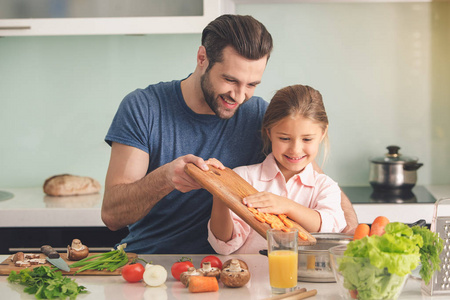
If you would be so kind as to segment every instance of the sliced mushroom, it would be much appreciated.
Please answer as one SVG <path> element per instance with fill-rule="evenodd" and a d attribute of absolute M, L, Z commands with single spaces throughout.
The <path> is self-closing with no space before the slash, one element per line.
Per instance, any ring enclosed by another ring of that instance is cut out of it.
<path fill-rule="evenodd" d="M 236 259 L 232 259 L 225 263 L 221 273 L 220 278 L 224 285 L 228 287 L 241 287 L 245 285 L 250 279 L 250 273 L 246 263 L 240 260 Z M 243 264 L 246 268 L 241 267 L 241 261 Z"/>
<path fill-rule="evenodd" d="M 217 277 L 215 278 L 219 280 L 221 271 L 220 269 L 216 267 L 212 267 L 210 262 L 203 262 L 202 265 L 202 267 L 197 271 L 202 272 L 203 272 L 204 276 L 211 277 Z"/>
<path fill-rule="evenodd" d="M 27 267 L 31 266 L 30 262 L 26 261 L 18 261 L 14 262 L 14 265 L 17 267 Z"/>
<path fill-rule="evenodd" d="M 196 270 L 194 267 L 189 267 L 188 270 L 180 274 L 180 281 L 186 286 L 187 286 L 189 278 L 192 276 L 204 276 L 204 274 L 201 270 L 200 272 L 201 269 Z"/>
<path fill-rule="evenodd" d="M 45 259 L 33 258 L 34 259 L 30 259 L 29 262 L 31 265 L 35 265 L 44 264 L 46 263 L 46 260 Z"/>
<path fill-rule="evenodd" d="M 79 239 L 74 239 L 71 246 L 68 245 L 67 252 L 67 258 L 72 261 L 77 261 L 87 257 L 89 254 L 89 249 L 87 246 L 83 245 Z"/>

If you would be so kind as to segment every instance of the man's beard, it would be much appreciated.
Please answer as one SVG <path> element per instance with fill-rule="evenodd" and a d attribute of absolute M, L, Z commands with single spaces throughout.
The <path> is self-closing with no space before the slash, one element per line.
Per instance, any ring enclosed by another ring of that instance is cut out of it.
<path fill-rule="evenodd" d="M 233 109 L 229 109 L 225 108 L 218 103 L 222 101 L 221 97 L 230 98 L 225 95 L 219 95 L 215 96 L 214 90 L 209 79 L 209 70 L 201 76 L 201 87 L 204 97 L 205 101 L 211 109 L 215 114 L 217 116 L 222 119 L 228 119 L 232 117 L 235 113 L 239 107 L 239 105 Z"/>

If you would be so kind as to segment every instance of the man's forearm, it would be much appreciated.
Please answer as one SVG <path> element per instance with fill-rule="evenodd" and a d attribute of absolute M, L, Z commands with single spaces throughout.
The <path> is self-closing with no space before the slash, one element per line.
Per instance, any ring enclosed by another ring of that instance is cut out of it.
<path fill-rule="evenodd" d="M 350 201 L 346 195 L 342 192 L 341 193 L 341 206 L 344 212 L 344 214 L 347 224 L 343 231 L 345 233 L 349 233 L 353 234 L 358 224 L 358 221 L 356 213 Z"/>
<path fill-rule="evenodd" d="M 345 233 L 349 233 L 353 234 L 358 224 L 358 221 L 356 213 L 350 201 L 346 195 L 341 191 L 341 205 L 347 224 L 343 231 Z M 323 175 L 323 171 L 318 167 L 317 163 L 314 161 L 312 162 L 313 166 L 314 170 L 315 170 Z"/>
<path fill-rule="evenodd" d="M 172 191 L 173 187 L 166 181 L 164 174 L 164 166 L 163 166 L 146 175 L 146 176 L 135 182 L 127 184 L 120 184 L 106 188 L 103 201 L 102 210 L 102 220 L 109 229 L 114 230 L 118 230 L 143 218 L 161 199 Z"/>

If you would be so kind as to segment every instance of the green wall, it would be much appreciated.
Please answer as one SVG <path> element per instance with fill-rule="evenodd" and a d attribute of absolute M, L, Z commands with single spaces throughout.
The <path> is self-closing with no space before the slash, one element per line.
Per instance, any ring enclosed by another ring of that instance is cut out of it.
<path fill-rule="evenodd" d="M 419 171 L 419 184 L 450 184 L 450 117 L 450 7 L 449 3 L 374 3 L 298 4 L 257 4 L 237 6 L 237 13 L 252 15 L 264 23 L 274 37 L 275 47 L 261 85 L 257 88 L 256 93 L 268 100 L 279 87 L 297 83 L 310 85 L 322 92 L 330 121 L 331 154 L 323 169 L 342 185 L 368 185 L 369 157 L 383 155 L 390 144 L 400 145 L 402 154 L 416 156 L 425 164 Z M 103 140 L 120 101 L 130 91 L 161 81 L 185 78 L 195 67 L 195 57 L 200 41 L 200 34 L 181 35 L 23 37 L 0 38 L 0 187 L 40 187 L 46 178 L 56 174 L 64 173 L 91 176 L 103 183 L 109 159 L 110 148 Z"/>

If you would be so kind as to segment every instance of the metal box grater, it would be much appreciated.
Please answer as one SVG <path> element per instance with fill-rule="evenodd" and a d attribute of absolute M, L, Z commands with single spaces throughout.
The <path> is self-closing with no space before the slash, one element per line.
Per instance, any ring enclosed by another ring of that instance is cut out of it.
<path fill-rule="evenodd" d="M 434 273 L 428 285 L 426 285 L 422 280 L 422 291 L 429 295 L 439 295 L 450 294 L 450 198 L 442 198 L 435 202 L 433 217 L 430 230 L 437 233 L 444 241 L 444 245 L 442 253 L 440 254 L 441 264 L 440 263 L 441 270 Z"/>

